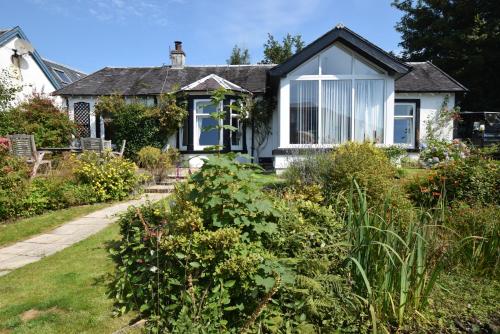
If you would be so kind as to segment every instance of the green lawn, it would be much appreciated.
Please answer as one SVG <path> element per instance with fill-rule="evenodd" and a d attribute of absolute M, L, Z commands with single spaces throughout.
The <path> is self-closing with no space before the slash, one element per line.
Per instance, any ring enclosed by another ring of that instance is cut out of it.
<path fill-rule="evenodd" d="M 107 274 L 112 271 L 113 266 L 106 250 L 106 243 L 118 237 L 118 226 L 114 224 L 99 233 L 50 257 L 16 270 L 0 278 L 0 333 L 110 333 L 126 325 L 132 317 L 112 318 L 112 303 L 105 295 L 106 287 L 105 279 Z"/>
<path fill-rule="evenodd" d="M 0 246 L 4 246 L 11 243 L 23 240 L 31 236 L 45 232 L 61 225 L 69 221 L 98 210 L 110 205 L 110 204 L 105 203 L 103 204 L 80 206 L 49 212 L 35 217 L 27 218 L 8 223 L 0 223 Z"/>

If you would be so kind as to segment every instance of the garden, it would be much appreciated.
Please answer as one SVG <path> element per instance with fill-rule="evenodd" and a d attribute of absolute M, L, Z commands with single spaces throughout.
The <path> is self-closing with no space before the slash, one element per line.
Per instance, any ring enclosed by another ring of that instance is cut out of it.
<path fill-rule="evenodd" d="M 0 329 L 1 333 L 114 332 L 144 331 L 154 333 L 493 333 L 500 329 L 499 297 L 500 213 L 500 164 L 490 156 L 498 147 L 478 149 L 459 142 L 440 142 L 436 130 L 428 128 L 420 162 L 406 158 L 406 151 L 396 147 L 384 149 L 370 143 L 347 143 L 334 150 L 315 153 L 293 161 L 283 175 L 266 174 L 259 166 L 234 153 L 213 153 L 200 169 L 175 186 L 174 192 L 164 200 L 139 207 L 130 207 L 117 223 L 96 235 L 54 255 L 0 278 Z M 174 128 L 167 115 L 185 109 L 168 95 L 153 109 L 115 97 L 103 98 L 97 109 L 107 118 L 115 140 L 124 139 L 130 144 L 124 158 L 106 152 L 54 155 L 52 171 L 33 178 L 25 161 L 11 154 L 7 142 L 0 143 L 0 221 L 4 220 L 0 245 L 15 241 L 110 202 L 124 199 L 138 192 L 144 182 L 161 182 L 179 159 L 177 150 L 163 150 L 157 139 Z M 0 134 L 29 132 L 47 146 L 69 142 L 75 131 L 48 99 L 35 97 L 2 115 Z M 455 114 L 442 112 L 443 120 Z M 37 122 L 27 119 L 36 113 Z"/>

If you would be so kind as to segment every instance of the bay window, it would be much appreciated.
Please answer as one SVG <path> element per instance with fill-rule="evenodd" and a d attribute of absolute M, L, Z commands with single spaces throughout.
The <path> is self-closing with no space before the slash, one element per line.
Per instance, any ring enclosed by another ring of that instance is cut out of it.
<path fill-rule="evenodd" d="M 385 118 L 386 84 L 387 75 L 375 66 L 369 63 L 343 46 L 336 44 L 300 66 L 288 75 L 289 81 L 289 140 L 288 144 L 340 144 L 350 140 L 359 141 L 370 141 L 378 143 L 384 143 Z"/>

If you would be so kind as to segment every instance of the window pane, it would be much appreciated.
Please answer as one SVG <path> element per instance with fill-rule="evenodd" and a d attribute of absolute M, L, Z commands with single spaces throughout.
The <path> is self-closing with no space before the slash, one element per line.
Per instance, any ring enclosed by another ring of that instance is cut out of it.
<path fill-rule="evenodd" d="M 354 74 L 363 75 L 369 75 L 380 74 L 380 72 L 376 70 L 376 69 L 362 61 L 357 59 L 354 59 Z"/>
<path fill-rule="evenodd" d="M 71 79 L 69 78 L 65 72 L 60 70 L 54 69 L 54 70 L 62 81 L 65 83 L 71 83 Z"/>
<path fill-rule="evenodd" d="M 396 104 L 395 107 L 395 116 L 413 116 L 414 114 L 414 104 Z"/>
<path fill-rule="evenodd" d="M 209 117 L 197 117 L 197 121 L 199 137 L 199 141 L 198 142 L 200 146 L 210 146 L 219 144 L 219 138 L 218 133 L 220 132 L 216 129 L 207 130 L 206 127 L 215 127 L 217 124 L 217 120 L 213 119 Z"/>
<path fill-rule="evenodd" d="M 355 94 L 354 117 L 354 137 L 356 141 L 363 141 L 367 140 L 379 143 L 383 143 L 384 119 L 384 84 L 383 80 L 355 80 Z"/>
<path fill-rule="evenodd" d="M 208 101 L 205 101 L 201 102 L 197 102 L 196 105 L 196 113 L 199 114 L 209 114 L 217 111 L 217 109 L 215 105 L 211 104 L 212 103 Z"/>
<path fill-rule="evenodd" d="M 342 75 L 351 74 L 352 70 L 352 56 L 348 53 L 337 46 L 333 46 L 326 50 L 321 56 L 321 62 L 322 74 L 335 75 Z"/>
<path fill-rule="evenodd" d="M 331 144 L 338 144 L 348 141 L 350 137 L 351 123 L 351 105 L 352 87 L 351 80 L 327 80 L 322 82 L 322 143 Z"/>
<path fill-rule="evenodd" d="M 313 80 L 309 81 L 291 81 L 290 86 L 290 144 L 310 144 L 317 143 L 318 139 L 318 117 L 319 85 L 319 81 Z"/>
<path fill-rule="evenodd" d="M 184 124 L 181 133 L 181 147 L 187 147 L 188 143 L 188 131 L 189 123 L 187 117 L 184 122 Z"/>
<path fill-rule="evenodd" d="M 314 59 L 309 60 L 303 64 L 301 65 L 290 74 L 291 76 L 310 75 L 318 75 L 319 73 L 319 58 L 317 57 L 312 58 Z"/>
<path fill-rule="evenodd" d="M 401 119 L 395 119 L 394 124 L 394 143 L 399 144 L 407 144 L 411 145 L 413 141 L 413 118 L 403 118 Z"/>
<path fill-rule="evenodd" d="M 235 131 L 231 131 L 231 145 L 234 146 L 240 146 L 242 137 L 242 125 L 240 121 L 239 117 L 232 117 L 231 120 L 231 125 L 239 130 Z"/>

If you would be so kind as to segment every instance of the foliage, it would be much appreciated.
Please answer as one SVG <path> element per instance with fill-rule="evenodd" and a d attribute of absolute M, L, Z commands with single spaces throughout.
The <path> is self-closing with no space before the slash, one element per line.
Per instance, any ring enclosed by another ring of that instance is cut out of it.
<path fill-rule="evenodd" d="M 161 181 L 164 177 L 168 170 L 172 168 L 179 160 L 179 152 L 174 148 L 169 148 L 164 152 L 157 148 L 150 146 L 146 146 L 139 151 L 137 155 L 140 166 L 144 168 L 148 171 L 153 175 L 157 181 Z"/>
<path fill-rule="evenodd" d="M 321 185 L 327 199 L 333 199 L 340 193 L 347 193 L 350 189 L 352 180 L 355 179 L 361 188 L 366 190 L 367 196 L 370 200 L 380 201 L 390 190 L 396 173 L 395 169 L 391 164 L 387 156 L 382 150 L 377 148 L 372 143 L 358 143 L 350 142 L 341 146 L 331 153 L 321 153 L 317 155 L 307 156 L 303 159 L 294 161 L 284 175 L 291 184 L 298 182 L 305 184 L 317 183 Z"/>
<path fill-rule="evenodd" d="M 500 57 L 500 50 L 497 46 L 499 41 L 500 18 L 498 14 L 499 2 L 495 0 L 476 1 L 472 0 L 457 1 L 405 0 L 397 0 L 392 3 L 403 14 L 396 28 L 402 35 L 403 58 L 408 61 L 429 61 L 441 68 L 466 86 L 470 90 L 463 99 L 462 105 L 467 110 L 483 111 L 484 110 L 499 111 L 500 99 L 496 89 L 500 84 L 498 73 L 500 73 L 500 65 L 497 61 Z M 488 71 L 484 71 L 485 66 L 489 67 Z"/>
<path fill-rule="evenodd" d="M 248 48 L 243 48 L 243 49 L 236 45 L 233 48 L 229 59 L 226 61 L 228 65 L 246 65 L 250 64 L 250 56 Z"/>
<path fill-rule="evenodd" d="M 55 106 L 53 102 L 50 98 L 39 95 L 35 95 L 18 106 L 9 110 L 10 111 L 0 113 L 0 135 L 4 135 L 17 133 L 34 135 L 37 147 L 60 147 L 69 145 L 73 135 L 76 133 L 76 126 L 68 117 L 67 113 Z"/>
<path fill-rule="evenodd" d="M 200 171 L 196 173 L 188 183 L 182 184 L 176 189 L 172 200 L 131 210 L 120 221 L 122 240 L 112 252 L 117 268 L 110 286 L 110 295 L 114 298 L 119 314 L 135 309 L 148 319 L 149 329 L 153 332 L 165 331 L 184 333 L 234 333 L 237 329 L 250 328 L 286 277 L 285 272 L 273 255 L 263 247 L 262 241 L 270 238 L 275 233 L 277 214 L 270 202 L 256 186 L 254 181 L 255 167 L 245 164 L 233 163 L 234 155 L 221 155 L 207 160 Z"/>
<path fill-rule="evenodd" d="M 268 32 L 268 38 L 264 46 L 264 58 L 262 61 L 263 64 L 279 64 L 283 62 L 289 58 L 294 54 L 300 51 L 304 48 L 304 42 L 302 39 L 301 35 L 297 35 L 293 36 L 288 33 L 283 39 L 281 43 L 274 38 L 275 37 Z"/>
<path fill-rule="evenodd" d="M 280 320 L 278 327 L 284 332 L 295 330 L 302 333 L 366 332 L 366 317 L 363 313 L 361 300 L 354 294 L 352 285 L 348 277 L 349 271 L 345 264 L 348 260 L 349 246 L 347 242 L 344 224 L 331 206 L 324 206 L 320 187 L 312 185 L 298 188 L 286 188 L 281 194 L 277 194 L 276 207 L 283 213 L 278 224 L 278 233 L 273 238 L 272 249 L 280 257 L 288 260 L 295 275 L 295 281 L 286 285 L 277 293 L 274 312 Z"/>
<path fill-rule="evenodd" d="M 450 143 L 446 141 L 438 140 L 429 141 L 429 145 L 424 146 L 420 153 L 421 164 L 427 167 L 431 167 L 447 161 L 464 159 L 470 155 L 470 150 L 465 143 L 458 140 L 454 140 Z"/>
<path fill-rule="evenodd" d="M 496 205 L 479 206 L 479 205 L 470 206 L 462 202 L 455 202 L 447 215 L 444 223 L 450 230 L 449 234 L 451 241 L 456 244 L 458 249 L 455 253 L 454 259 L 454 263 L 469 267 L 472 272 L 483 275 L 486 274 L 497 275 L 500 263 L 500 225 L 497 220 L 500 214 L 500 208 Z"/>
<path fill-rule="evenodd" d="M 174 134 L 187 116 L 187 112 L 184 103 L 182 99 L 177 100 L 175 93 L 167 93 L 159 96 L 157 106 L 148 106 L 143 103 L 136 101 L 127 102 L 123 97 L 117 95 L 104 97 L 100 97 L 98 102 L 95 107 L 97 115 L 101 115 L 105 119 L 106 129 L 110 139 L 114 142 L 118 142 L 127 141 L 127 155 L 135 157 L 136 153 L 144 146 L 151 146 L 161 148 L 166 144 L 169 136 Z"/>
<path fill-rule="evenodd" d="M 393 165 L 400 165 L 402 161 L 407 155 L 407 153 L 406 148 L 397 145 L 393 145 L 389 147 L 387 147 L 382 149 L 385 153 L 390 161 Z"/>
<path fill-rule="evenodd" d="M 469 204 L 499 204 L 500 194 L 500 166 L 498 161 L 483 158 L 479 156 L 473 156 L 466 159 L 450 161 L 439 165 L 434 168 L 431 173 L 425 176 L 417 177 L 411 182 L 407 184 L 408 193 L 413 201 L 417 204 L 429 207 L 435 206 L 443 196 L 448 204 L 454 201 L 464 201 Z"/>
<path fill-rule="evenodd" d="M 353 201 L 354 192 L 351 192 L 349 211 L 347 218 L 347 226 L 349 233 L 349 240 L 352 244 L 351 257 L 351 272 L 354 283 L 355 291 L 364 298 L 371 319 L 372 331 L 377 333 L 377 327 L 382 326 L 386 331 L 392 329 L 403 329 L 408 320 L 412 321 L 413 314 L 424 309 L 441 270 L 444 250 L 432 240 L 435 230 L 433 217 L 422 213 L 419 221 L 412 221 L 404 227 L 390 213 L 390 208 L 386 204 L 372 209 L 368 207 L 365 194 L 357 187 L 358 200 Z"/>
<path fill-rule="evenodd" d="M 87 151 L 79 156 L 74 171 L 75 176 L 80 183 L 90 185 L 94 191 L 97 201 L 118 200 L 126 198 L 130 193 L 136 189 L 140 181 L 139 177 L 136 174 L 136 167 L 134 163 L 124 158 L 119 157 L 115 157 L 111 154 L 107 153 L 101 154 L 91 151 Z"/>
<path fill-rule="evenodd" d="M 0 220 L 2 220 L 20 214 L 23 205 L 18 201 L 27 194 L 28 181 L 30 174 L 30 170 L 25 161 L 9 154 L 8 148 L 4 145 L 0 145 Z"/>
<path fill-rule="evenodd" d="M 22 88 L 12 83 L 13 79 L 11 75 L 7 69 L 2 69 L 0 72 L 0 113 L 7 111 L 11 107 L 16 95 Z"/>

